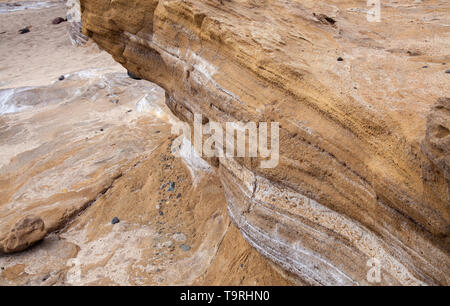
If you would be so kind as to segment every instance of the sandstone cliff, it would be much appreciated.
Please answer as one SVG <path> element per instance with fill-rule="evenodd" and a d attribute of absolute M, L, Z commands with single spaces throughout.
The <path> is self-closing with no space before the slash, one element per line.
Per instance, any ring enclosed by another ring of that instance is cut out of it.
<path fill-rule="evenodd" d="M 134 74 L 160 85 L 166 91 L 166 103 L 177 116 L 190 123 L 194 113 L 200 113 L 212 121 L 280 121 L 280 165 L 273 169 L 261 169 L 255 158 L 221 159 L 217 167 L 226 194 L 228 213 L 247 241 L 258 251 L 305 282 L 312 284 L 366 284 L 367 261 L 374 257 L 382 262 L 382 284 L 449 284 L 450 269 L 448 235 L 450 230 L 449 153 L 450 149 L 449 74 L 444 73 L 450 64 L 449 7 L 447 1 L 382 1 L 382 22 L 367 22 L 364 1 L 204 0 L 81 0 L 83 32 Z"/>

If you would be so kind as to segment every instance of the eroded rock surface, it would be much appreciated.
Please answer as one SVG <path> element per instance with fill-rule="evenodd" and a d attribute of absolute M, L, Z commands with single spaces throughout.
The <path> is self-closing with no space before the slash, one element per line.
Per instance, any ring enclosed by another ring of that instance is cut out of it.
<path fill-rule="evenodd" d="M 131 72 L 163 87 L 167 96 L 167 104 L 178 117 L 191 123 L 194 113 L 200 113 L 211 121 L 280 122 L 280 164 L 275 169 L 261 169 L 256 159 L 221 159 L 218 168 L 228 204 L 228 213 L 245 238 L 255 249 L 309 284 L 367 284 L 367 262 L 374 257 L 382 263 L 382 284 L 448 284 L 450 275 L 449 240 L 450 211 L 448 169 L 449 140 L 448 127 L 450 116 L 448 111 L 449 77 L 445 72 L 449 65 L 450 33 L 447 1 L 382 1 L 381 22 L 368 22 L 365 4 L 359 1 L 263 1 L 241 0 L 224 1 L 208 0 L 81 0 L 83 31 Z"/>
<path fill-rule="evenodd" d="M 1 108 L 4 112 L 0 118 L 1 126 L 0 130 L 2 151 L 0 155 L 0 237 L 6 237 L 0 244 L 0 248 L 6 252 L 19 251 L 39 240 L 47 233 L 60 229 L 82 211 L 91 205 L 96 198 L 110 188 L 113 182 L 143 157 L 159 145 L 162 134 L 155 134 L 156 130 L 167 131 L 170 125 L 160 118 L 148 116 L 157 107 L 158 99 L 162 105 L 164 98 L 164 93 L 159 87 L 147 82 L 138 82 L 131 79 L 123 72 L 109 72 L 104 69 L 93 69 L 71 74 L 49 86 L 20 88 L 0 90 Z M 28 215 L 34 215 L 36 219 L 21 219 Z"/>

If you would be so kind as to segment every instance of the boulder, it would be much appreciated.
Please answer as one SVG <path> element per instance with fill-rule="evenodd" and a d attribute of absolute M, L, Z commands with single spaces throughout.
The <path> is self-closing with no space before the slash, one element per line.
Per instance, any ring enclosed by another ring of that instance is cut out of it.
<path fill-rule="evenodd" d="M 24 250 L 39 241 L 43 239 L 47 233 L 44 222 L 40 217 L 30 215 L 16 222 L 12 228 L 6 233 L 0 236 L 0 251 L 4 253 L 10 253 L 19 252 Z"/>

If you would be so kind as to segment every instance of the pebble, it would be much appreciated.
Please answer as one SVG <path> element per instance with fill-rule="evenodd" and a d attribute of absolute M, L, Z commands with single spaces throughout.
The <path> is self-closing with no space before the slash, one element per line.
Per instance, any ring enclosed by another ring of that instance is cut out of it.
<path fill-rule="evenodd" d="M 342 57 L 338 57 L 337 60 L 337 61 L 341 61 L 340 62 L 344 60 Z"/>
<path fill-rule="evenodd" d="M 66 78 L 64 77 L 66 76 L 62 75 L 57 79 L 60 81 L 64 80 Z"/>
<path fill-rule="evenodd" d="M 22 29 L 19 30 L 20 35 L 21 34 L 24 34 L 30 32 L 30 28 L 32 27 L 29 26 L 27 27 L 26 27 Z"/>
<path fill-rule="evenodd" d="M 141 80 L 142 79 L 133 73 L 129 71 L 127 71 L 128 76 L 133 79 L 137 80 Z"/>
<path fill-rule="evenodd" d="M 192 248 L 190 246 L 183 244 L 181 246 L 180 244 L 180 249 L 182 249 L 184 251 L 188 251 Z"/>
<path fill-rule="evenodd" d="M 175 182 L 169 182 L 169 186 L 168 191 L 173 192 L 175 188 Z"/>
<path fill-rule="evenodd" d="M 52 20 L 52 24 L 55 25 L 59 24 L 63 22 L 66 22 L 67 20 L 67 19 L 60 17 L 58 17 Z"/>
<path fill-rule="evenodd" d="M 450 74 L 450 70 L 446 70 L 445 73 Z"/>
<path fill-rule="evenodd" d="M 177 196 L 177 198 L 181 198 L 181 193 L 178 193 Z"/>
<path fill-rule="evenodd" d="M 113 225 L 118 223 L 121 221 L 116 217 L 115 216 L 112 220 L 112 222 L 111 222 Z"/>

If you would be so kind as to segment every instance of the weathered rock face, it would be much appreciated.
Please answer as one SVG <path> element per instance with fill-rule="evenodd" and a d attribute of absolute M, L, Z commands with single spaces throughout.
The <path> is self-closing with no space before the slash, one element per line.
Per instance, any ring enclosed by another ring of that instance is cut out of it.
<path fill-rule="evenodd" d="M 449 173 L 449 74 L 444 74 L 450 58 L 446 52 L 450 47 L 448 3 L 441 1 L 411 4 L 407 1 L 384 1 L 380 23 L 368 22 L 358 1 L 341 1 L 330 4 L 325 1 L 177 0 L 81 0 L 83 32 L 134 74 L 156 83 L 166 90 L 166 104 L 181 118 L 190 122 L 194 113 L 200 113 L 211 121 L 280 122 L 280 164 L 275 169 L 261 169 L 256 158 L 221 159 L 218 167 L 228 204 L 228 213 L 247 241 L 261 253 L 309 284 L 367 284 L 368 261 L 374 257 L 382 263 L 382 284 L 448 284 L 450 272 L 449 245 L 450 216 Z"/>

